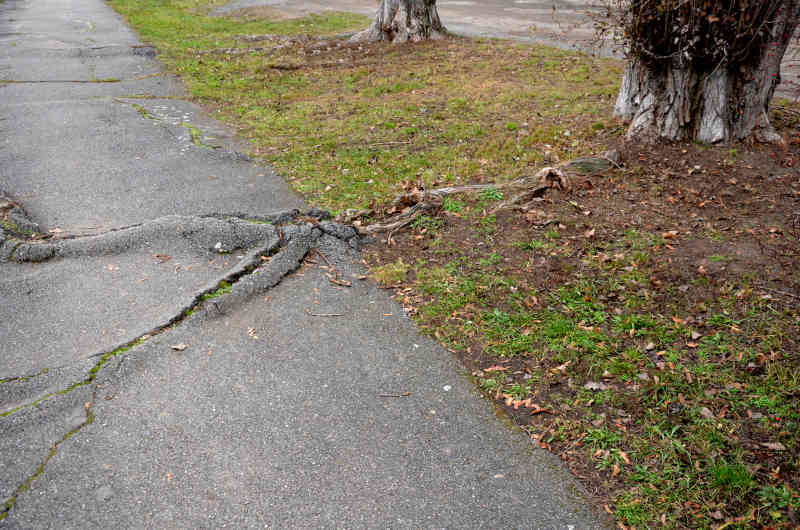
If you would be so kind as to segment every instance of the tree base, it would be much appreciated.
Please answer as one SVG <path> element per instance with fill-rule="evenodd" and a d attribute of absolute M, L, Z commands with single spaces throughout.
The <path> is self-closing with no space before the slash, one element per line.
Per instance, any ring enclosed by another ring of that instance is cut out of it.
<path fill-rule="evenodd" d="M 775 71 L 762 65 L 745 75 L 735 75 L 722 67 L 708 74 L 676 65 L 658 69 L 650 68 L 633 59 L 627 66 L 615 108 L 615 115 L 631 123 L 626 138 L 640 142 L 652 143 L 661 139 L 674 140 L 695 140 L 710 144 L 751 139 L 762 142 L 783 142 L 772 127 L 766 114 L 778 79 Z"/>
<path fill-rule="evenodd" d="M 443 27 L 439 18 L 435 0 L 382 0 L 374 21 L 370 28 L 355 35 L 350 40 L 354 42 L 375 42 L 386 41 L 395 43 L 414 42 L 431 39 L 440 39 L 448 36 L 447 30 Z"/>

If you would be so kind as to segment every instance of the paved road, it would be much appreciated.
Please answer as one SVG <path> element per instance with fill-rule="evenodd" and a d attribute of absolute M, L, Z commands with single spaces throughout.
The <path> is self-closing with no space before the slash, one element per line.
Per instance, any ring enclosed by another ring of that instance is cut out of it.
<path fill-rule="evenodd" d="M 0 169 L 0 210 L 17 223 L 0 232 L 0 508 L 0 528 L 499 528 L 600 528 L 561 463 L 498 420 L 491 405 L 479 397 L 453 357 L 417 331 L 389 295 L 362 280 L 352 229 L 324 222 L 317 226 L 291 221 L 304 204 L 270 169 L 250 162 L 231 133 L 182 97 L 180 84 L 162 73 L 152 54 L 101 0 L 5 0 L 0 6 Z M 34 223 L 53 239 L 29 242 L 22 233 Z M 328 281 L 327 259 L 350 288 Z"/>

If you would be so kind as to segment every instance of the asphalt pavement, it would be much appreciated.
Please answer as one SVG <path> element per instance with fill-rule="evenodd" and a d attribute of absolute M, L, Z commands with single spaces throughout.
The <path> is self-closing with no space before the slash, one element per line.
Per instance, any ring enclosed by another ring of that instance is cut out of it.
<path fill-rule="evenodd" d="M 4 217 L 0 248 L 0 528 L 602 528 L 576 482 L 557 458 L 537 448 L 480 396 L 458 362 L 436 343 L 422 336 L 389 294 L 363 278 L 354 230 L 326 221 L 322 212 L 310 210 L 271 169 L 248 160 L 247 146 L 200 108 L 187 101 L 180 82 L 163 72 L 154 54 L 101 0 L 5 0 L 0 6 L 0 211 Z M 32 229 L 49 237 L 30 239 Z"/>

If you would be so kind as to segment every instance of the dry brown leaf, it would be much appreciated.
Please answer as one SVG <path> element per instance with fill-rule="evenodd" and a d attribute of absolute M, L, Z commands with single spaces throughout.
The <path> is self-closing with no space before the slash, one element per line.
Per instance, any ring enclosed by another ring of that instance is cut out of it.
<path fill-rule="evenodd" d="M 764 443 L 761 443 L 762 446 L 768 449 L 775 451 L 784 451 L 787 449 L 786 448 L 782 443 L 778 442 L 768 442 Z"/>
<path fill-rule="evenodd" d="M 506 371 L 510 369 L 507 367 L 502 366 L 498 365 L 494 365 L 487 368 L 483 370 L 484 372 L 489 373 L 499 371 Z"/>

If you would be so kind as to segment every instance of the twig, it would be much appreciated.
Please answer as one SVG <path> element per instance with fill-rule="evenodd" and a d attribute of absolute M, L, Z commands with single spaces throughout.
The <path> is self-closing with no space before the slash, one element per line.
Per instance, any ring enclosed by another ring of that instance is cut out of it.
<path fill-rule="evenodd" d="M 412 395 L 412 393 L 410 392 L 402 392 L 404 393 L 390 394 L 378 394 L 378 397 L 388 397 L 393 398 L 408 397 Z"/>
<path fill-rule="evenodd" d="M 315 247 L 315 252 L 322 257 L 328 266 L 330 273 L 326 274 L 326 276 L 330 282 L 341 286 L 348 287 L 352 287 L 352 282 L 346 280 L 342 280 L 339 278 L 339 274 L 337 270 L 331 263 L 325 254 Z"/>
<path fill-rule="evenodd" d="M 378 146 L 393 145 L 403 145 L 410 144 L 410 141 L 388 141 L 386 142 L 379 142 L 370 144 L 370 147 Z"/>
<path fill-rule="evenodd" d="M 346 287 L 352 287 L 352 282 L 346 280 L 342 280 L 332 274 L 326 274 L 327 277 L 330 282 L 335 284 L 338 285 Z M 338 272 L 337 275 L 338 277 Z"/>
<path fill-rule="evenodd" d="M 764 286 L 761 286 L 758 288 L 769 291 L 786 296 L 797 299 L 800 299 L 800 296 L 788 292 L 775 289 Z"/>
<path fill-rule="evenodd" d="M 322 257 L 330 269 L 335 270 L 334 268 L 324 253 L 322 253 L 317 247 L 313 250 L 321 257 Z"/>
<path fill-rule="evenodd" d="M 311 316 L 316 317 L 339 317 L 344 316 L 344 314 L 336 313 L 313 313 L 307 309 L 306 308 L 306 313 Z"/>
<path fill-rule="evenodd" d="M 534 228 L 541 229 L 545 228 L 550 225 L 555 224 L 560 224 L 560 220 L 556 219 L 551 219 L 551 220 L 544 222 L 546 223 L 538 224 L 534 224 L 532 225 Z"/>
<path fill-rule="evenodd" d="M 778 105 L 773 105 L 772 108 L 784 112 L 795 115 L 796 116 L 800 116 L 800 111 L 795 110 L 784 106 Z"/>

